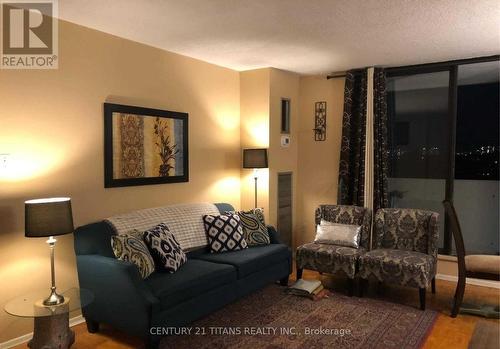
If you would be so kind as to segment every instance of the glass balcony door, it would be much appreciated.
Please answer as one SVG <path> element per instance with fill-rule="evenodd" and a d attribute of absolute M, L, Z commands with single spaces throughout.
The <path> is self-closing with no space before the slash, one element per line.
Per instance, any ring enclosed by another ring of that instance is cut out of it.
<path fill-rule="evenodd" d="M 499 253 L 499 145 L 499 72 L 499 61 L 468 64 L 458 66 L 457 83 L 457 110 L 455 164 L 455 172 L 453 189 L 454 204 L 461 223 L 462 232 L 467 253 L 494 254 Z"/>
<path fill-rule="evenodd" d="M 400 76 L 388 78 L 388 105 L 390 160 L 390 173 L 388 181 L 389 199 L 392 207 L 405 208 L 417 208 L 435 211 L 444 217 L 442 202 L 446 197 L 447 182 L 449 174 L 449 157 L 451 137 L 449 125 L 449 86 L 450 74 L 448 70 L 435 72 Z M 440 234 L 440 246 L 444 246 L 444 234 Z M 441 231 L 444 232 L 444 220 L 440 219 Z"/>
<path fill-rule="evenodd" d="M 461 225 L 467 253 L 499 254 L 499 224 L 500 218 L 499 189 L 499 77 L 500 73 L 499 56 L 487 57 L 406 67 L 389 68 L 387 81 L 389 146 L 390 157 L 389 194 L 391 207 L 428 209 L 440 213 L 440 254 L 454 254 L 452 239 L 442 205 L 444 199 L 453 200 Z"/>

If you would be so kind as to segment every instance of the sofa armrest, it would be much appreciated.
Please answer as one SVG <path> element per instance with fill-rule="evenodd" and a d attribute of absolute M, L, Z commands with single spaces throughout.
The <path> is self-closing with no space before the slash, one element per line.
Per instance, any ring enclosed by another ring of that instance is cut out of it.
<path fill-rule="evenodd" d="M 277 244 L 282 243 L 280 239 L 280 236 L 277 230 L 272 226 L 268 225 L 267 227 L 270 239 L 270 243 L 273 244 Z"/>
<path fill-rule="evenodd" d="M 93 292 L 94 300 L 89 306 L 83 309 L 84 316 L 96 321 L 110 324 L 119 329 L 143 336 L 147 334 L 152 314 L 159 308 L 159 301 L 152 293 L 141 277 L 137 268 L 134 264 L 112 258 L 99 255 L 77 255 L 77 264 L 80 286 Z"/>

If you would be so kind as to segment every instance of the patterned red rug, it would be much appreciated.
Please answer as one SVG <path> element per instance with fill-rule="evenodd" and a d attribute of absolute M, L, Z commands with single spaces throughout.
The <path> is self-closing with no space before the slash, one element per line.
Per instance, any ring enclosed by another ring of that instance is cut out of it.
<path fill-rule="evenodd" d="M 418 348 L 422 346 L 436 319 L 437 313 L 431 310 L 421 311 L 415 308 L 367 298 L 349 297 L 335 293 L 331 297 L 316 301 L 301 297 L 284 294 L 284 288 L 272 285 L 232 304 L 231 304 L 183 329 L 187 333 L 168 336 L 161 341 L 160 349 L 200 348 L 207 349 L 233 348 L 252 349 L 264 348 L 268 349 L 287 348 L 384 348 Z"/>

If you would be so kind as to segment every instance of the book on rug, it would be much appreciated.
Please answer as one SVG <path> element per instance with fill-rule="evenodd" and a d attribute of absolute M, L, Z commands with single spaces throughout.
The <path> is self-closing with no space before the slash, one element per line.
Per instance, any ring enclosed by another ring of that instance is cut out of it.
<path fill-rule="evenodd" d="M 332 294 L 332 292 L 327 289 L 323 288 L 316 294 L 309 296 L 313 301 L 318 301 L 324 298 L 329 298 Z"/>
<path fill-rule="evenodd" d="M 324 288 L 320 280 L 309 280 L 299 279 L 285 290 L 285 293 L 299 296 L 303 296 L 312 298 L 320 293 Z"/>

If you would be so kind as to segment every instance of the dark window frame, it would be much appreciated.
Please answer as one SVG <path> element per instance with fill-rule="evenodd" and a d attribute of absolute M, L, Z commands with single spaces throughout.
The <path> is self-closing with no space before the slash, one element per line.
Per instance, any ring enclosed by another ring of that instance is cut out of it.
<path fill-rule="evenodd" d="M 455 174 L 455 154 L 456 134 L 457 112 L 458 82 L 458 67 L 462 65 L 498 61 L 500 61 L 500 55 L 489 56 L 430 63 L 386 68 L 386 77 L 404 76 L 445 71 L 449 71 L 448 124 L 450 125 L 449 150 L 448 159 L 449 157 L 449 168 L 448 175 L 446 182 L 445 200 L 453 201 L 453 186 Z M 443 242 L 444 246 L 439 248 L 439 253 L 442 254 L 450 255 L 452 250 L 452 237 L 450 229 L 450 225 L 447 217 L 445 215 L 444 224 L 444 238 Z"/>

